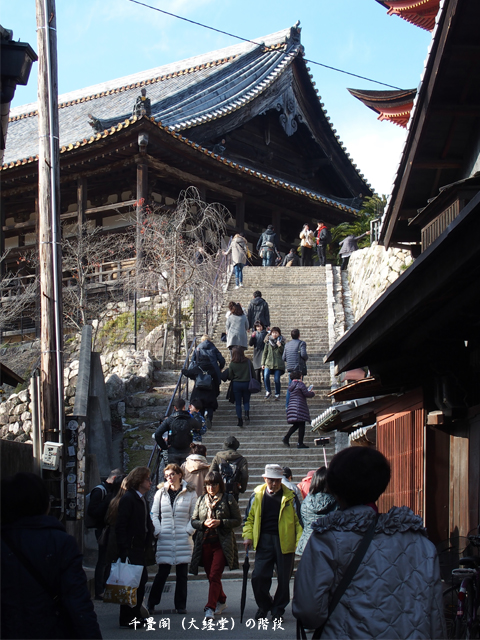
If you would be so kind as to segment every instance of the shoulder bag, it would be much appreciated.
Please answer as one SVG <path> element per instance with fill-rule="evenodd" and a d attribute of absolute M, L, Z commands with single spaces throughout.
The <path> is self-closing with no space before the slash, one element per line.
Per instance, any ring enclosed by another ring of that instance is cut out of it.
<path fill-rule="evenodd" d="M 195 385 L 197 388 L 209 390 L 213 389 L 212 380 L 212 376 L 199 367 L 200 368 L 200 372 L 196 378 Z"/>
<path fill-rule="evenodd" d="M 333 594 L 328 609 L 328 614 L 326 619 L 322 625 L 315 630 L 312 636 L 312 640 L 319 640 L 328 621 L 352 580 L 356 573 L 360 564 L 363 559 L 370 544 L 373 538 L 378 519 L 377 513 L 362 539 L 352 560 L 348 566 L 341 580 Z M 297 640 L 306 640 L 306 634 L 305 629 L 301 621 L 297 619 Z"/>

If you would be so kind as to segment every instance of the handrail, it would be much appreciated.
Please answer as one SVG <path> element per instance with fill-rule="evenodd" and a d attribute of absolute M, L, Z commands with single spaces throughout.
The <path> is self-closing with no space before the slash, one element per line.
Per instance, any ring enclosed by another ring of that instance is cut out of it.
<path fill-rule="evenodd" d="M 188 351 L 180 374 L 164 415 L 164 419 L 168 417 L 171 411 L 177 391 L 181 388 L 182 380 L 184 376 L 182 371 L 188 367 L 191 354 L 196 345 L 197 338 L 194 337 Z M 157 477 L 151 486 L 155 486 L 158 482 L 158 476 L 160 467 L 161 459 L 163 460 L 162 451 L 155 441 L 155 445 L 150 456 L 147 466 L 150 468 L 152 477 L 157 476 Z M 152 467 L 152 462 L 157 453 L 157 457 Z M 187 379 L 187 396 L 188 394 L 188 377 Z"/>

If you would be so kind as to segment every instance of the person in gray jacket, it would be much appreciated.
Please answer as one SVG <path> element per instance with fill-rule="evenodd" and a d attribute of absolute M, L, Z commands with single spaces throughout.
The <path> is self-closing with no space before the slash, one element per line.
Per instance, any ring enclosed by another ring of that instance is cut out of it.
<path fill-rule="evenodd" d="M 303 553 L 296 575 L 292 608 L 293 615 L 303 623 L 304 627 L 317 629 L 325 623 L 321 638 L 339 638 L 438 639 L 447 637 L 444 615 L 439 563 L 434 545 L 428 539 L 421 518 L 406 507 L 393 507 L 386 513 L 378 515 L 374 503 L 386 489 L 390 479 L 390 464 L 379 451 L 363 447 L 349 447 L 335 455 L 328 469 L 326 479 L 327 485 L 339 504 L 340 509 L 323 517 L 312 526 L 313 531 Z M 329 618 L 328 612 L 329 603 L 356 551 L 363 536 L 376 519 L 374 535 L 358 568 Z"/>
<path fill-rule="evenodd" d="M 227 346 L 230 350 L 235 346 L 241 346 L 245 351 L 248 347 L 248 338 L 247 334 L 248 326 L 248 321 L 240 304 L 237 303 L 232 306 L 232 311 L 226 321 Z"/>
<path fill-rule="evenodd" d="M 308 356 L 306 348 L 306 343 L 300 339 L 300 333 L 299 329 L 293 329 L 291 332 L 291 338 L 293 339 L 286 344 L 282 358 L 286 363 L 286 369 L 289 374 L 288 388 L 292 380 L 290 374 L 294 371 L 299 371 L 304 377 L 307 371 L 306 362 L 308 360 Z M 290 392 L 287 387 L 286 402 L 286 407 L 288 407 L 290 396 Z"/>
<path fill-rule="evenodd" d="M 339 254 L 342 259 L 341 270 L 347 270 L 348 264 L 350 257 L 358 248 L 358 240 L 359 240 L 368 235 L 370 235 L 370 231 L 368 231 L 356 237 L 353 234 L 348 236 L 339 242 L 340 250 Z"/>

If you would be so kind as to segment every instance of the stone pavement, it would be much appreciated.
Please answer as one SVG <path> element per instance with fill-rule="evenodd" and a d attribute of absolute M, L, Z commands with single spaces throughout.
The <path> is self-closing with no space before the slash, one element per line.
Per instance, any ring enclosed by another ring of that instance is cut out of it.
<path fill-rule="evenodd" d="M 215 640 L 230 640 L 263 639 L 294 640 L 296 636 L 296 621 L 291 612 L 291 604 L 287 608 L 281 628 L 275 628 L 271 620 L 261 628 L 254 618 L 257 608 L 253 595 L 250 579 L 248 583 L 246 605 L 242 623 L 240 623 L 240 605 L 242 581 L 238 579 L 224 580 L 224 589 L 226 593 L 228 606 L 221 617 L 215 620 L 210 629 L 203 627 L 203 612 L 208 592 L 208 580 L 193 580 L 188 582 L 187 615 L 178 615 L 173 608 L 174 583 L 167 582 L 161 601 L 153 618 L 154 623 L 151 630 L 138 626 L 136 630 L 120 628 L 118 624 L 119 606 L 93 601 L 104 640 L 133 639 L 139 637 L 150 639 L 161 638 L 172 640 L 183 638 L 190 640 L 202 640 L 208 638 Z M 271 594 L 276 588 L 275 578 L 272 585 Z M 291 594 L 293 594 L 293 578 L 291 584 Z M 159 628 L 161 624 L 170 628 Z M 229 575 L 227 569 L 223 576 Z"/>

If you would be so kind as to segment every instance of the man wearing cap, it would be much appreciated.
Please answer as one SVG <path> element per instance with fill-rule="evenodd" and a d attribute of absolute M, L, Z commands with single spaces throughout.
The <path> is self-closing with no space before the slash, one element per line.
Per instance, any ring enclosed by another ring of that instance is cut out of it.
<path fill-rule="evenodd" d="M 250 500 L 247 517 L 243 530 L 244 545 L 246 550 L 252 545 L 256 552 L 254 570 L 252 576 L 252 586 L 258 609 L 254 619 L 266 618 L 270 610 L 273 619 L 281 619 L 290 600 L 289 583 L 293 571 L 295 551 L 302 532 L 302 527 L 296 511 L 294 493 L 282 483 L 283 469 L 279 464 L 266 464 L 264 476 L 265 484 L 257 486 Z M 273 598 L 269 594 L 275 565 L 277 573 L 277 588 Z"/>
<path fill-rule="evenodd" d="M 228 436 L 223 444 L 224 450 L 218 452 L 215 456 L 211 464 L 209 471 L 217 471 L 221 473 L 226 485 L 231 484 L 231 492 L 237 501 L 239 500 L 239 492 L 244 493 L 246 490 L 249 476 L 247 459 L 237 452 L 240 444 L 235 436 Z M 225 490 L 229 490 L 228 485 Z"/>

